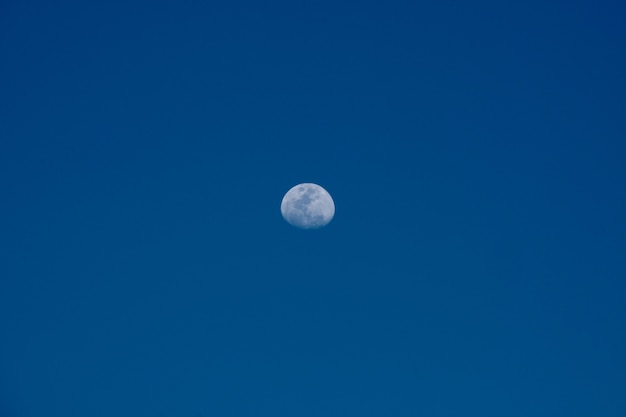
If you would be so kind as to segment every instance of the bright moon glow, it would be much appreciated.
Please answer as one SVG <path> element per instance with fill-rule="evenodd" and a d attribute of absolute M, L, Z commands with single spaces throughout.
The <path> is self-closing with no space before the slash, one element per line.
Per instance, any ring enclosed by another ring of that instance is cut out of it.
<path fill-rule="evenodd" d="M 281 211 L 282 215 L 287 222 L 296 227 L 304 229 L 314 229 L 322 227 L 328 224 L 332 219 L 335 212 L 335 208 L 333 200 L 329 193 L 319 185 L 311 183 L 303 183 L 293 187 L 287 192 L 283 198 L 281 206 Z"/>

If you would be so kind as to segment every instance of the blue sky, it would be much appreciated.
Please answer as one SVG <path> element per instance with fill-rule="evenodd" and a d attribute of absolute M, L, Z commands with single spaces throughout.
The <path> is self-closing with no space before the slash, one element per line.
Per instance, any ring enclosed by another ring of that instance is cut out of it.
<path fill-rule="evenodd" d="M 193 416 L 624 416 L 626 412 L 626 220 L 625 8 L 620 2 L 433 2 L 96 2 L 4 2 L 0 7 L 0 408 L 1 416 Z M 301 181 L 319 183 L 334 196 L 336 218 L 323 230 L 305 231 L 290 227 L 279 214 L 282 194 Z"/>

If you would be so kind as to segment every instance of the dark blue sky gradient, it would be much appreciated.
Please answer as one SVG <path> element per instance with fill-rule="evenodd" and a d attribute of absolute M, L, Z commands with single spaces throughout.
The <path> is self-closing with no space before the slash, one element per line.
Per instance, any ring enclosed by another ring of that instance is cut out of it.
<path fill-rule="evenodd" d="M 626 416 L 626 53 L 626 10 L 622 2 L 561 1 L 489 2 L 197 2 L 8 2 L 0 5 L 0 413 L 3 417 L 414 416 L 611 416 Z M 299 182 L 318 182 L 334 196 L 336 217 L 324 230 L 304 231 L 289 226 L 279 215 L 282 194 Z"/>

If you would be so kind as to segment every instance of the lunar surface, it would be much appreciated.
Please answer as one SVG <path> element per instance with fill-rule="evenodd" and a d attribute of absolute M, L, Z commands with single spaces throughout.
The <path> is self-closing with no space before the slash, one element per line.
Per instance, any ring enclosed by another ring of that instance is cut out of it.
<path fill-rule="evenodd" d="M 329 193 L 319 185 L 311 183 L 302 183 L 291 188 L 282 199 L 281 210 L 282 215 L 287 222 L 296 227 L 304 229 L 314 229 L 322 227 L 328 224 L 332 219 L 335 212 L 335 208 L 333 200 Z"/>

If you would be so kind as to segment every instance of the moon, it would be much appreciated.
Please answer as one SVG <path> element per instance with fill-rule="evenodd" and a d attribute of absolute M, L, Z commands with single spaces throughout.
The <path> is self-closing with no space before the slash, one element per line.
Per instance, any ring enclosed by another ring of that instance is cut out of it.
<path fill-rule="evenodd" d="M 315 229 L 320 228 L 328 224 L 334 216 L 335 212 L 335 207 L 333 199 L 327 191 L 322 187 L 313 183 L 302 183 L 293 187 L 284 195 L 281 205 L 281 212 L 283 217 L 289 224 L 302 229 Z"/>

